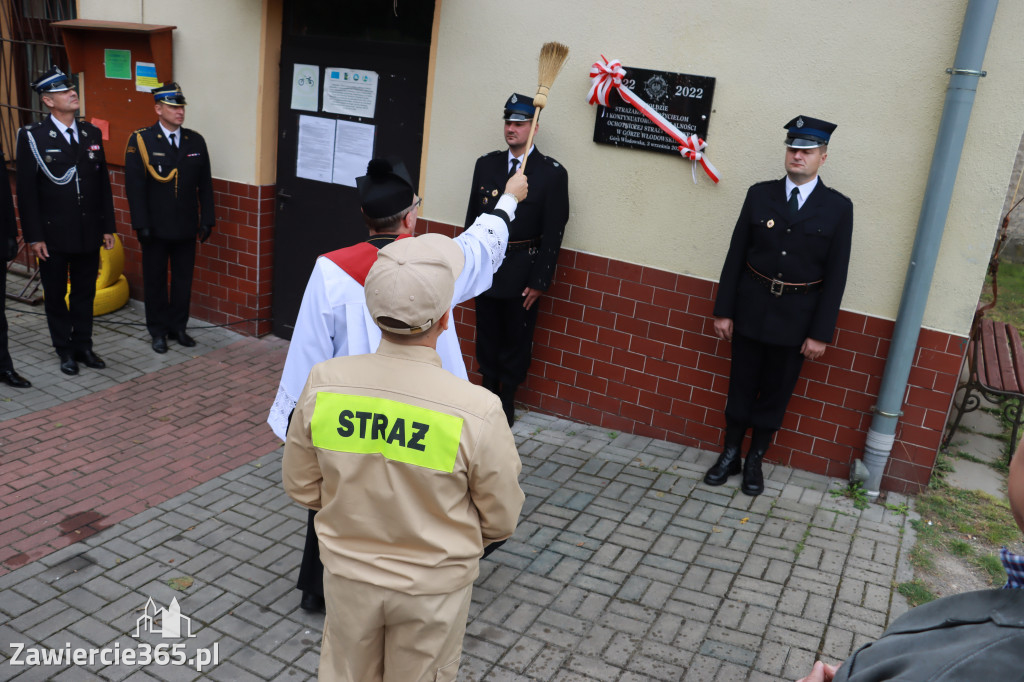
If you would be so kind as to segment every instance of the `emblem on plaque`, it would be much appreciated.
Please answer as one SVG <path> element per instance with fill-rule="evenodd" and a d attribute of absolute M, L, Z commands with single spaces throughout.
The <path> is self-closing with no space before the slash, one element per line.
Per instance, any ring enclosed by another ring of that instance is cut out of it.
<path fill-rule="evenodd" d="M 644 90 L 649 99 L 655 101 L 659 101 L 665 97 L 668 93 L 668 83 L 662 75 L 658 74 L 649 78 L 644 85 Z"/>

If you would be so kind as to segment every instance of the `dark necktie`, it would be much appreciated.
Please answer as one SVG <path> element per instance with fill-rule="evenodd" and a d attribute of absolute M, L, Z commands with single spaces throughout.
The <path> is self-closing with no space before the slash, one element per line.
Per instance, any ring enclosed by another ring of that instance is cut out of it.
<path fill-rule="evenodd" d="M 176 137 L 176 133 L 170 133 L 168 137 L 169 139 L 170 145 L 174 153 L 174 156 L 177 157 L 178 147 Z"/>
<path fill-rule="evenodd" d="M 75 158 L 77 158 L 79 153 L 79 146 L 77 140 L 75 136 L 74 129 L 68 127 L 67 132 L 71 149 Z"/>
<path fill-rule="evenodd" d="M 799 191 L 797 187 L 794 187 L 790 195 L 788 203 L 789 210 L 792 215 L 794 215 L 798 212 L 799 208 Z"/>
<path fill-rule="evenodd" d="M 519 164 L 519 159 L 513 158 L 510 163 L 510 167 L 507 178 L 510 178 L 514 175 L 517 169 Z"/>

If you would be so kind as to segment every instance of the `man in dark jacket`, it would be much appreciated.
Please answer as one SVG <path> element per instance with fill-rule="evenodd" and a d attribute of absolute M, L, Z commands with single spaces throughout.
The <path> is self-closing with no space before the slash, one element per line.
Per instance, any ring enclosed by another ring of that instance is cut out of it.
<path fill-rule="evenodd" d="M 17 226 L 9 178 L 4 155 L 0 151 L 0 243 L 5 263 L 15 258 L 18 252 L 17 237 Z M 14 388 L 29 388 L 32 384 L 16 372 L 8 348 L 8 326 L 5 315 L 6 285 L 6 277 L 0 277 L 0 381 Z"/>
<path fill-rule="evenodd" d="M 826 162 L 829 138 L 837 125 L 801 115 L 786 124 L 786 177 L 750 186 L 736 226 L 722 272 L 713 314 L 716 336 L 732 343 L 732 360 L 727 404 L 724 450 L 703 481 L 716 487 L 741 470 L 741 447 L 747 428 L 752 428 L 752 443 L 743 467 L 742 492 L 752 496 L 763 492 L 762 460 L 774 434 L 779 428 L 805 359 L 818 360 L 832 339 L 846 282 L 853 225 L 853 204 L 847 197 L 826 186 L 818 177 L 818 169 Z"/>
<path fill-rule="evenodd" d="M 78 375 L 80 362 L 90 368 L 103 369 L 106 365 L 92 349 L 93 304 L 99 267 L 99 246 L 110 249 L 115 245 L 115 222 L 112 195 L 100 130 L 88 122 L 76 120 L 79 98 L 70 79 L 58 67 L 54 66 L 31 84 L 51 114 L 44 121 L 29 125 L 19 131 L 17 146 L 17 196 L 23 236 L 38 259 L 45 300 L 45 309 L 52 343 L 60 359 L 60 370 L 67 375 Z"/>
<path fill-rule="evenodd" d="M 142 247 L 144 291 L 147 328 L 152 338 L 152 349 L 158 353 L 166 353 L 168 336 L 187 348 L 196 343 L 186 332 L 189 313 L 197 234 L 201 243 L 209 237 L 215 223 L 214 199 L 210 161 L 204 138 L 194 130 L 183 128 L 186 101 L 177 83 L 169 83 L 153 91 L 158 121 L 152 126 L 138 130 L 129 138 L 125 156 L 125 183 L 132 223 Z M 168 298 L 167 274 L 170 264 L 170 293 Z"/>
<path fill-rule="evenodd" d="M 476 353 L 485 388 L 500 396 L 509 426 L 514 422 L 514 393 L 526 377 L 532 358 L 532 340 L 538 312 L 537 299 L 547 290 L 553 278 L 565 226 L 569 216 L 568 181 L 566 169 L 553 159 L 540 153 L 536 148 L 525 149 L 535 111 L 531 97 L 514 93 L 506 102 L 504 113 L 504 136 L 509 149 L 492 152 L 479 158 L 475 166 L 465 224 L 468 229 L 479 214 L 492 212 L 508 179 L 522 163 L 527 152 L 529 157 L 525 172 L 530 184 L 530 194 L 518 208 L 515 222 L 510 227 L 509 242 L 505 260 L 495 275 L 492 287 L 476 298 Z"/>

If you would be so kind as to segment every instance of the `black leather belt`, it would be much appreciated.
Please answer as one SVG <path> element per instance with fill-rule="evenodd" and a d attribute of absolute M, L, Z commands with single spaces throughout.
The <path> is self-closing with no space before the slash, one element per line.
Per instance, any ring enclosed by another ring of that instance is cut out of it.
<path fill-rule="evenodd" d="M 507 253 L 511 253 L 526 250 L 534 251 L 539 248 L 541 241 L 540 237 L 533 239 L 509 242 L 507 246 Z"/>
<path fill-rule="evenodd" d="M 753 279 L 767 288 L 773 296 L 779 297 L 784 294 L 795 293 L 800 293 L 807 294 L 821 289 L 823 283 L 822 280 L 808 283 L 788 283 L 768 277 L 757 271 L 747 262 L 748 272 Z"/>

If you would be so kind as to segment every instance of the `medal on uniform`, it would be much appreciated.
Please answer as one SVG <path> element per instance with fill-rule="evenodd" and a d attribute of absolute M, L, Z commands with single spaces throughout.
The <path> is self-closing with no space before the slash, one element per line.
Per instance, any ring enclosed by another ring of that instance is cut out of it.
<path fill-rule="evenodd" d="M 482 203 L 486 205 L 489 201 L 489 198 L 485 196 L 482 200 Z"/>
<path fill-rule="evenodd" d="M 95 153 L 91 151 L 88 154 L 88 156 L 90 160 L 94 160 L 95 158 Z"/>
<path fill-rule="evenodd" d="M 51 130 L 49 133 L 50 137 L 55 138 L 57 137 L 57 133 L 55 131 Z"/>
<path fill-rule="evenodd" d="M 769 219 L 766 224 L 769 229 L 773 228 L 775 224 L 775 223 L 774 219 Z"/>
<path fill-rule="evenodd" d="M 491 193 L 491 196 L 498 196 L 498 191 L 497 189 L 493 189 Z"/>
<path fill-rule="evenodd" d="M 52 162 L 52 158 L 50 155 L 46 155 L 44 158 L 45 162 L 48 163 Z"/>

